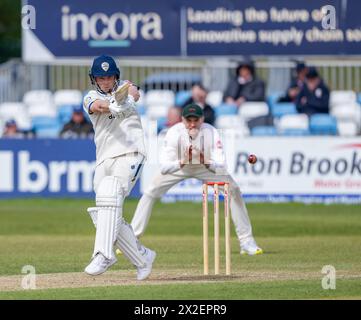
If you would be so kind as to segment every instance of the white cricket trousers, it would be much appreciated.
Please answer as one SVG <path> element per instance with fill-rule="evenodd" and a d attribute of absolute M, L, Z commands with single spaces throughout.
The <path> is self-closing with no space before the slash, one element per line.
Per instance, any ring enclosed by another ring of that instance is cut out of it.
<path fill-rule="evenodd" d="M 151 215 L 152 208 L 156 200 L 164 195 L 169 189 L 183 180 L 190 178 L 196 178 L 205 182 L 211 181 L 228 182 L 230 187 L 230 203 L 231 215 L 235 228 L 236 233 L 239 239 L 241 245 L 246 240 L 252 237 L 252 229 L 246 206 L 241 195 L 241 192 L 237 184 L 231 176 L 225 170 L 223 174 L 216 174 L 211 172 L 202 165 L 192 165 L 190 166 L 186 166 L 182 169 L 172 174 L 167 174 L 163 175 L 159 173 L 154 177 L 152 183 L 146 189 L 138 204 L 133 218 L 131 224 L 136 236 L 139 237 L 144 233 Z M 220 191 L 223 192 L 223 187 L 220 185 Z M 201 196 L 202 190 L 198 190 Z"/>
<path fill-rule="evenodd" d="M 115 176 L 119 178 L 121 182 L 125 192 L 124 197 L 128 196 L 135 184 L 141 173 L 144 164 L 145 158 L 143 154 L 137 153 L 129 153 L 113 158 L 107 159 L 96 167 L 94 177 L 93 184 L 95 193 L 97 193 L 97 189 L 100 183 L 105 176 Z"/>

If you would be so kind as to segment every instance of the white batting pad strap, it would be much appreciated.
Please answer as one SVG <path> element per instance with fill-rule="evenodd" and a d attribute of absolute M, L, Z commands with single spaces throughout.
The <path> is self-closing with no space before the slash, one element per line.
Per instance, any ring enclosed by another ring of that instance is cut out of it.
<path fill-rule="evenodd" d="M 113 246 L 115 242 L 117 233 L 117 220 L 119 220 L 118 208 L 114 207 L 102 207 L 98 209 L 97 225 L 96 230 L 95 245 L 93 255 L 94 257 L 100 251 L 106 258 L 110 259 L 114 258 Z"/>
<path fill-rule="evenodd" d="M 137 267 L 144 267 L 146 261 L 141 253 L 142 246 L 138 244 L 138 240 L 135 236 L 132 227 L 121 218 L 118 221 L 118 232 L 116 238 L 116 246 L 122 251 L 124 255 L 131 263 Z"/>
<path fill-rule="evenodd" d="M 105 176 L 101 181 L 98 188 L 96 196 L 96 203 L 97 207 L 121 207 L 124 199 L 124 194 L 122 185 L 120 179 L 116 177 L 112 176 Z"/>

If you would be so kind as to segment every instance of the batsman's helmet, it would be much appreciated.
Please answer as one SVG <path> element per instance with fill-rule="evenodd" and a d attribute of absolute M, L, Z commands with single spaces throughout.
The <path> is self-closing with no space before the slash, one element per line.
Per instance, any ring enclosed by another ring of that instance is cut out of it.
<path fill-rule="evenodd" d="M 116 78 L 116 82 L 118 83 L 120 76 L 120 71 L 117 66 L 115 60 L 111 57 L 106 55 L 102 55 L 100 56 L 95 58 L 93 62 L 92 66 L 89 72 L 89 76 L 92 84 L 97 86 L 98 91 L 99 89 L 95 81 L 95 77 L 109 76 L 113 76 L 113 74 Z"/>

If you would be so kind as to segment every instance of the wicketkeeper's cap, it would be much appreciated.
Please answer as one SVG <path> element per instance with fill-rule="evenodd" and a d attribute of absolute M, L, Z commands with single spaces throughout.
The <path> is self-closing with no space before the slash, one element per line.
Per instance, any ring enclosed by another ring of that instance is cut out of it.
<path fill-rule="evenodd" d="M 198 118 L 200 118 L 204 116 L 204 114 L 203 109 L 198 105 L 193 103 L 184 107 L 183 111 L 182 112 L 182 117 L 187 118 L 192 116 Z"/>

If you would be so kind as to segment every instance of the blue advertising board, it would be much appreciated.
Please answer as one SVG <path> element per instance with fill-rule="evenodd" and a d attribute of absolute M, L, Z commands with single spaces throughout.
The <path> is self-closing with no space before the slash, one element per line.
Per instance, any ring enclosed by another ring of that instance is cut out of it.
<path fill-rule="evenodd" d="M 43 196 L 48 197 L 79 197 L 83 198 L 94 197 L 93 188 L 93 178 L 95 166 L 95 149 L 94 142 L 88 139 L 76 140 L 46 139 L 22 140 L 24 139 L 0 139 L 0 198 L 33 197 Z M 132 197 L 139 197 L 139 183 L 134 188 L 131 194 Z"/>
<path fill-rule="evenodd" d="M 270 1 L 266 0 L 223 1 L 217 0 L 202 1 L 178 0 L 158 1 L 135 0 L 128 3 L 110 0 L 97 1 L 67 0 L 28 0 L 27 4 L 32 6 L 36 15 L 36 23 L 34 29 L 24 29 L 23 56 L 26 61 L 41 61 L 79 57 L 91 57 L 105 53 L 117 56 L 221 56 L 244 55 L 333 55 L 338 54 L 357 55 L 361 54 L 361 23 L 358 17 L 361 7 L 361 3 L 356 0 L 319 0 L 299 2 L 291 2 L 287 0 Z"/>

